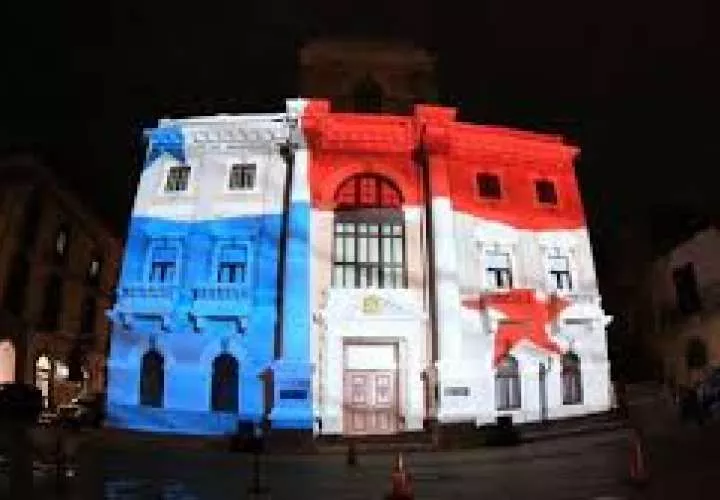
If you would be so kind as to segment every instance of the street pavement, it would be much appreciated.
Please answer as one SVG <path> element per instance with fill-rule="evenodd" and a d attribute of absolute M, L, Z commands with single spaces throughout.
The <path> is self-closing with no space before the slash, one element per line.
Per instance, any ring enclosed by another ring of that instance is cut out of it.
<path fill-rule="evenodd" d="M 673 499 L 688 500 L 719 499 L 720 422 L 701 428 L 695 425 L 682 425 L 658 401 L 650 400 L 636 404 L 631 410 L 633 421 L 641 425 L 645 437 L 644 448 L 648 463 L 649 483 L 643 488 L 637 488 L 629 482 L 630 444 L 626 428 L 536 442 L 508 448 L 486 448 L 440 452 L 413 452 L 405 455 L 405 465 L 411 477 L 416 499 L 519 499 L 658 500 Z M 69 480 L 63 497 L 55 493 L 53 471 L 37 472 L 35 499 L 98 500 L 208 500 L 258 498 L 287 499 L 381 499 L 390 490 L 390 475 L 394 457 L 392 453 L 359 454 L 355 467 L 348 467 L 344 455 L 263 456 L 261 462 L 261 482 L 268 490 L 263 496 L 248 493 L 253 481 L 253 456 L 219 451 L 163 448 L 104 440 L 91 433 L 85 435 L 77 454 L 77 475 Z M 0 473 L 0 494 L 4 490 Z"/>

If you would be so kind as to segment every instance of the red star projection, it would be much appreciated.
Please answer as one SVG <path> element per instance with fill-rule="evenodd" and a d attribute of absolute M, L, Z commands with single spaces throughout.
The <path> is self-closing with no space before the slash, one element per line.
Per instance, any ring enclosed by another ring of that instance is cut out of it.
<path fill-rule="evenodd" d="M 482 310 L 492 307 L 499 310 L 506 315 L 506 320 L 500 324 L 495 339 L 493 363 L 495 367 L 507 354 L 510 350 L 522 340 L 526 340 L 542 349 L 553 352 L 561 353 L 562 349 L 549 337 L 545 330 L 547 324 L 553 322 L 562 311 L 571 303 L 552 294 L 547 301 L 538 301 L 533 290 L 525 289 L 518 289 L 505 292 L 488 294 L 479 299 L 471 299 L 463 300 L 463 305 L 469 309 Z"/>

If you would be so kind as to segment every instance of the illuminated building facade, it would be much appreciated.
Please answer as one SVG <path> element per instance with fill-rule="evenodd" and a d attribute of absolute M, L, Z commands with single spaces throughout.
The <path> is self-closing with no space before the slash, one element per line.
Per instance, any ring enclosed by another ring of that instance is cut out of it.
<path fill-rule="evenodd" d="M 114 321 L 109 380 L 110 423 L 122 427 L 206 434 L 230 432 L 239 420 L 258 421 L 267 416 L 273 428 L 327 434 L 359 435 L 422 431 L 426 422 L 485 424 L 506 413 L 520 423 L 600 412 L 610 408 L 606 328 L 609 319 L 601 308 L 591 249 L 573 167 L 577 150 L 556 137 L 456 122 L 454 109 L 420 105 L 409 116 L 333 112 L 325 100 L 294 100 L 278 115 L 243 115 L 164 120 L 148 134 L 148 154 L 133 213 L 116 305 L 109 314 Z"/>

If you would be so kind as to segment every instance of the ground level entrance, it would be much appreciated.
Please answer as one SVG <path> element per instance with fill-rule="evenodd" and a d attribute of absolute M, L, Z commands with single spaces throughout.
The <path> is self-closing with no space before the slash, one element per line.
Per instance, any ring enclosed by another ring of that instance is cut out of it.
<path fill-rule="evenodd" d="M 398 431 L 399 418 L 398 361 L 397 344 L 345 344 L 343 413 L 344 435 L 392 434 Z"/>

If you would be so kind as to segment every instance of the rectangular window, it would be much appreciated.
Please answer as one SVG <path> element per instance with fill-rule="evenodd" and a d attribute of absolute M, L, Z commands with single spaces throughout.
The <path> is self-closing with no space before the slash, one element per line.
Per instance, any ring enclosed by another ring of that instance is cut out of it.
<path fill-rule="evenodd" d="M 494 174 L 478 174 L 476 179 L 478 192 L 480 196 L 484 198 L 497 199 L 501 199 L 501 189 L 500 180 L 498 176 Z"/>
<path fill-rule="evenodd" d="M 217 282 L 221 283 L 241 283 L 245 281 L 247 261 L 247 248 L 243 245 L 223 245 L 220 250 L 218 258 Z"/>
<path fill-rule="evenodd" d="M 406 284 L 404 268 L 404 234 L 402 222 L 384 222 L 374 223 L 337 221 L 335 225 L 334 240 L 333 286 L 345 288 L 404 288 Z"/>
<path fill-rule="evenodd" d="M 498 289 L 507 289 L 512 288 L 512 275 L 510 254 L 501 252 L 489 252 L 485 254 L 486 266 L 486 275 L 487 281 L 490 287 Z"/>
<path fill-rule="evenodd" d="M 536 194 L 538 202 L 545 204 L 553 205 L 557 204 L 557 194 L 554 183 L 548 180 L 538 180 L 535 184 L 536 190 Z"/>
<path fill-rule="evenodd" d="M 229 190 L 251 190 L 255 188 L 256 182 L 256 164 L 236 164 L 231 166 L 231 169 L 229 179 Z"/>
<path fill-rule="evenodd" d="M 161 247 L 155 247 L 152 252 L 151 261 L 150 278 L 150 282 L 157 283 L 169 283 L 175 280 L 177 264 L 178 254 L 177 248 L 172 246 L 163 246 Z"/>
<path fill-rule="evenodd" d="M 549 270 L 552 287 L 558 291 L 566 291 L 571 290 L 572 286 L 568 257 L 564 256 L 549 256 Z"/>
<path fill-rule="evenodd" d="M 190 167 L 185 165 L 173 166 L 168 171 L 165 187 L 165 192 L 171 193 L 172 192 L 183 192 L 188 190 L 190 174 Z"/>

